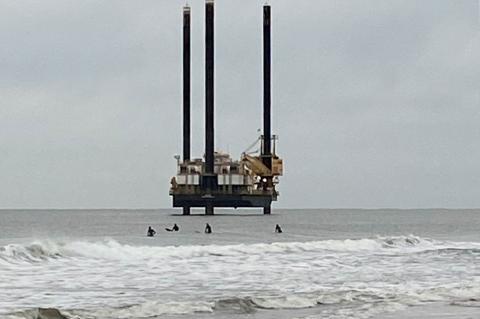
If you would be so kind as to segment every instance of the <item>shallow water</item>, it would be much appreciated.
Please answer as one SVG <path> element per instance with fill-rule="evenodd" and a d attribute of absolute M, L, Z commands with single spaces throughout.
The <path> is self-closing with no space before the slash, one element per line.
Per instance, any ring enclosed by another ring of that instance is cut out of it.
<path fill-rule="evenodd" d="M 458 314 L 465 312 L 473 319 L 480 311 L 480 211 L 466 210 L 381 211 L 355 210 L 281 210 L 270 216 L 263 216 L 254 211 L 241 211 L 234 215 L 225 210 L 215 217 L 173 215 L 171 210 L 128 211 L 0 211 L 0 316 L 8 318 L 34 318 L 39 307 L 57 308 L 70 318 L 245 318 L 384 318 L 407 313 L 420 316 L 433 304 Z M 145 232 L 149 224 L 159 232 L 155 238 L 146 238 Z M 174 224 L 181 226 L 179 233 L 169 233 L 162 230 Z M 213 234 L 205 235 L 202 230 L 206 222 L 213 226 Z M 284 230 L 284 234 L 275 234 L 273 230 L 277 222 Z"/>

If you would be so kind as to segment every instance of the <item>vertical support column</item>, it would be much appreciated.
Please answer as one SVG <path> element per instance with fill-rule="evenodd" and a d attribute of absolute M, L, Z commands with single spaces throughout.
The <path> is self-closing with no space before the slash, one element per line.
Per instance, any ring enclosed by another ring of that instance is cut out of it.
<path fill-rule="evenodd" d="M 216 190 L 218 183 L 214 170 L 214 0 L 206 0 L 205 16 L 206 20 L 205 36 L 206 46 L 205 83 L 206 87 L 205 102 L 206 112 L 205 117 L 205 171 L 203 177 L 203 187 L 207 194 L 211 196 L 212 191 Z M 214 206 L 209 200 L 205 206 L 205 215 L 214 215 Z"/>
<path fill-rule="evenodd" d="M 269 205 L 263 208 L 264 215 L 270 215 L 271 213 L 271 205 Z"/>
<path fill-rule="evenodd" d="M 263 36 L 264 58 L 263 69 L 264 77 L 264 94 L 263 133 L 264 136 L 263 141 L 263 148 L 262 152 L 264 164 L 271 169 L 272 165 L 271 158 L 271 8 L 268 4 L 263 7 Z"/>
<path fill-rule="evenodd" d="M 189 6 L 185 6 L 183 10 L 183 161 L 186 162 L 190 160 L 191 154 L 191 84 L 191 13 L 191 9 Z M 183 215 L 190 215 L 190 206 L 183 206 Z"/>
<path fill-rule="evenodd" d="M 214 206 L 211 204 L 207 204 L 205 208 L 205 215 L 212 216 L 210 215 L 214 215 Z"/>
<path fill-rule="evenodd" d="M 205 97 L 206 109 L 205 142 L 205 173 L 210 174 L 214 174 L 214 0 L 206 0 L 206 56 L 206 67 L 205 71 L 206 81 L 206 93 Z"/>
<path fill-rule="evenodd" d="M 263 134 L 263 141 L 262 156 L 263 162 L 267 168 L 272 169 L 271 135 L 271 7 L 268 5 L 264 5 L 263 10 L 263 37 L 264 59 L 263 64 L 264 68 L 263 72 L 264 76 L 264 102 L 263 127 L 264 125 Z M 273 187 L 272 177 L 267 177 L 267 182 L 263 184 L 265 190 Z M 265 215 L 271 215 L 271 204 L 262 208 Z"/>
<path fill-rule="evenodd" d="M 190 160 L 191 142 L 191 118 L 190 120 L 191 112 L 191 57 L 191 8 L 186 5 L 183 9 L 183 161 L 185 162 Z"/>

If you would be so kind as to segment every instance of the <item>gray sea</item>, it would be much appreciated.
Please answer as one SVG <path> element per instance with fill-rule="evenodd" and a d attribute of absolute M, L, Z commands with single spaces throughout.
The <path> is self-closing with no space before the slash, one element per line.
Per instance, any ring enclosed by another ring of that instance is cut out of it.
<path fill-rule="evenodd" d="M 37 318 L 42 308 L 54 308 L 67 318 L 85 319 L 188 318 L 339 318 L 480 318 L 480 210 L 275 210 L 272 216 L 264 216 L 256 210 L 218 211 L 216 216 L 181 216 L 173 210 L 0 210 L 0 318 L 13 319 Z M 149 225 L 158 232 L 154 238 L 145 237 Z M 166 232 L 175 222 L 180 228 L 180 232 Z M 205 223 L 211 224 L 213 234 L 204 234 Z M 273 232 L 277 223 L 285 231 L 279 235 Z"/>

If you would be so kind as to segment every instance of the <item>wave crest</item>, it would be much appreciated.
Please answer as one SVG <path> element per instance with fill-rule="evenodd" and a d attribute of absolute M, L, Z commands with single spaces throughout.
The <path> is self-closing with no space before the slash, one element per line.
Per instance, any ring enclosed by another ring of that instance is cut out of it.
<path fill-rule="evenodd" d="M 449 253 L 476 252 L 480 251 L 480 243 L 443 242 L 411 235 L 409 236 L 384 237 L 360 239 L 331 240 L 304 242 L 284 242 L 270 243 L 226 245 L 186 246 L 171 247 L 147 246 L 133 246 L 121 244 L 113 240 L 107 240 L 98 242 L 76 241 L 67 243 L 48 241 L 37 241 L 27 245 L 11 244 L 0 248 L 0 259 L 9 262 L 40 262 L 64 258 L 81 258 L 101 260 L 117 260 L 142 261 L 160 258 L 186 259 L 199 257 L 214 256 L 220 258 L 226 256 L 232 257 L 248 255 L 281 254 L 290 254 L 327 251 L 357 253 L 397 253 L 442 252 Z"/>
<path fill-rule="evenodd" d="M 46 241 L 42 242 L 35 242 L 31 244 L 27 245 L 11 244 L 0 248 L 0 258 L 7 261 L 15 261 L 38 262 L 44 261 L 50 259 L 57 259 L 62 257 L 58 244 L 50 241 Z"/>

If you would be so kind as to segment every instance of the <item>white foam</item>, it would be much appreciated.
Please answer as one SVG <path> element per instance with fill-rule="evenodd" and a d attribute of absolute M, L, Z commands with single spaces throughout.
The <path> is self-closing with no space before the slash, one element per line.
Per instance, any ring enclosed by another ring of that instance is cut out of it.
<path fill-rule="evenodd" d="M 291 309 L 315 307 L 319 304 L 332 306 L 339 311 L 344 308 L 358 310 L 365 304 L 364 314 L 373 313 L 378 310 L 431 302 L 456 302 L 460 305 L 470 305 L 472 300 L 480 300 L 480 276 L 478 269 L 480 243 L 445 242 L 413 236 L 397 236 L 360 239 L 242 245 L 222 245 L 162 247 L 124 245 L 112 240 L 92 242 L 84 241 L 62 242 L 38 241 L 28 245 L 8 245 L 0 249 L 0 315 L 23 309 L 41 307 L 55 307 L 82 318 L 105 317 L 111 312 L 115 318 L 149 317 L 201 312 L 221 311 L 225 307 L 249 308 L 251 300 L 253 307 L 268 309 Z M 225 303 L 215 309 L 224 298 L 249 301 L 238 305 Z M 349 317 L 346 309 L 343 315 Z"/>
<path fill-rule="evenodd" d="M 310 296 L 306 296 L 290 295 L 291 296 L 269 297 L 260 297 L 252 298 L 252 300 L 258 307 L 266 309 L 289 309 L 310 308 L 316 306 L 318 303 L 315 297 Z"/>
<path fill-rule="evenodd" d="M 86 312 L 82 315 L 88 314 L 97 318 L 114 318 L 119 319 L 142 318 L 147 318 L 165 315 L 178 315 L 198 313 L 209 313 L 213 312 L 214 303 L 208 302 L 169 302 L 163 303 L 159 301 L 147 301 L 140 304 L 119 308 L 110 308 L 98 310 L 90 312 Z"/>

